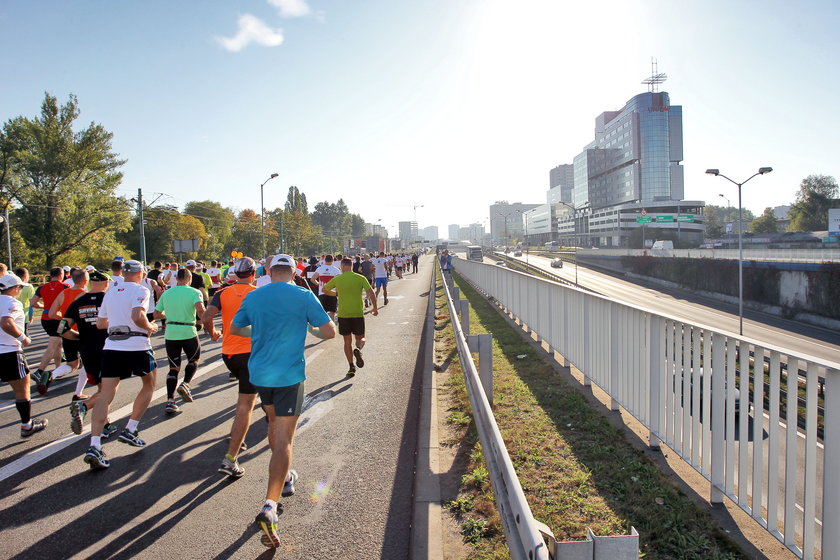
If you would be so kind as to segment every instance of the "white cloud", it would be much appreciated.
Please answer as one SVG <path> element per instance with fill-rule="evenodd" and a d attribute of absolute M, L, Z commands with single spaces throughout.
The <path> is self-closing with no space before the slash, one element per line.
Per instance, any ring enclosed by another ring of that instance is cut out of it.
<path fill-rule="evenodd" d="M 225 49 L 232 52 L 239 52 L 251 43 L 255 43 L 265 46 L 278 46 L 283 43 L 284 38 L 282 33 L 282 29 L 272 29 L 261 20 L 253 15 L 248 14 L 244 14 L 239 16 L 238 25 L 238 32 L 232 37 L 217 37 L 216 40 Z"/>
<path fill-rule="evenodd" d="M 311 13 L 311 9 L 305 0 L 268 0 L 268 3 L 275 7 L 279 10 L 281 16 L 286 17 L 300 17 L 308 15 Z"/>

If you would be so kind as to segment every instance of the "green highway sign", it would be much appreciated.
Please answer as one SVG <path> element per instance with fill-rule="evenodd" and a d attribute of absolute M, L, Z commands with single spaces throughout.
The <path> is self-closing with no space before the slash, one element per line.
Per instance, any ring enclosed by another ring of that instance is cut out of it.
<path fill-rule="evenodd" d="M 659 216 L 656 218 L 656 222 L 659 223 L 667 223 L 674 222 L 674 218 L 671 214 L 667 216 Z"/>
<path fill-rule="evenodd" d="M 678 222 L 693 222 L 694 220 L 694 215 L 679 215 L 677 219 Z"/>
<path fill-rule="evenodd" d="M 651 223 L 652 221 L 652 217 L 648 216 L 645 216 L 641 217 L 637 217 L 636 219 L 636 223 Z"/>

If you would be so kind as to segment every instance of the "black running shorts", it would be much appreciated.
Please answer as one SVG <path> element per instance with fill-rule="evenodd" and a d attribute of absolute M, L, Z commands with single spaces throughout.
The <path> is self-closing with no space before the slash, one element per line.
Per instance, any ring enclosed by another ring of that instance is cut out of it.
<path fill-rule="evenodd" d="M 49 337 L 55 337 L 60 336 L 58 332 L 58 328 L 60 324 L 60 320 L 42 319 L 41 322 L 42 327 Z"/>
<path fill-rule="evenodd" d="M 188 362 L 199 361 L 201 350 L 199 340 L 197 336 L 193 338 L 177 340 L 165 340 L 165 347 L 170 366 L 177 369 L 181 367 L 181 358 L 182 352 L 187 358 Z"/>
<path fill-rule="evenodd" d="M 337 312 L 337 303 L 338 299 L 337 296 L 332 296 L 321 294 L 318 298 L 326 312 Z"/>
<path fill-rule="evenodd" d="M 251 353 L 244 353 L 242 354 L 223 354 L 223 362 L 232 374 L 236 376 L 239 384 L 239 394 L 247 394 L 252 395 L 257 393 L 257 389 L 250 383 L 249 376 L 248 361 Z"/>
<path fill-rule="evenodd" d="M 346 318 L 338 317 L 338 333 L 343 336 L 353 335 L 364 336 L 365 334 L 365 322 L 364 317 L 354 317 Z"/>
<path fill-rule="evenodd" d="M 285 417 L 296 416 L 301 415 L 304 395 L 304 382 L 295 385 L 284 387 L 256 387 L 257 391 L 264 406 L 274 406 L 275 416 Z"/>
<path fill-rule="evenodd" d="M 80 341 L 76 340 L 73 340 L 62 337 L 62 348 L 64 353 L 65 361 L 68 362 L 73 362 L 79 358 L 79 353 Z"/>
<path fill-rule="evenodd" d="M 29 371 L 23 352 L 17 351 L 0 353 L 0 381 L 9 382 L 25 378 Z"/>
<path fill-rule="evenodd" d="M 101 374 L 102 350 L 90 350 L 80 349 L 79 353 L 82 361 L 83 366 L 87 375 L 88 383 L 92 385 L 98 385 L 101 381 Z"/>
<path fill-rule="evenodd" d="M 134 351 L 102 350 L 101 378 L 114 378 L 125 379 L 129 378 L 133 375 L 141 377 L 156 370 L 156 362 L 152 350 Z"/>

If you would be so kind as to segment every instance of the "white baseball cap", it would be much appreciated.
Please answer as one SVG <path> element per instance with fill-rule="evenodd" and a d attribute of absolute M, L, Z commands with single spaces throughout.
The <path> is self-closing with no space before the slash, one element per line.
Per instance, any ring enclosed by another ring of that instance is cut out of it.
<path fill-rule="evenodd" d="M 272 257 L 270 268 L 272 268 L 275 266 L 288 266 L 294 268 L 296 267 L 296 263 L 294 259 L 290 256 L 286 254 L 279 254 Z"/>
<path fill-rule="evenodd" d="M 185 266 L 189 267 L 190 266 L 196 266 L 196 261 L 192 259 L 186 261 Z"/>
<path fill-rule="evenodd" d="M 8 273 L 0 277 L 0 292 L 17 286 L 30 286 L 31 284 L 23 282 L 18 276 L 12 273 Z"/>
<path fill-rule="evenodd" d="M 87 265 L 84 269 L 88 272 L 92 272 L 96 270 L 96 268 L 92 265 Z"/>
<path fill-rule="evenodd" d="M 67 265 L 66 265 L 61 268 L 66 272 L 67 272 L 71 271 L 71 267 Z"/>

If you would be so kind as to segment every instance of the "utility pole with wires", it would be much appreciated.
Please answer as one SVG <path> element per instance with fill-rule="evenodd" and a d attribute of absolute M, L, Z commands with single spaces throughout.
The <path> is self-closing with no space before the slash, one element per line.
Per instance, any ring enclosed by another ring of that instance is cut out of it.
<path fill-rule="evenodd" d="M 140 260 L 145 266 L 146 262 L 146 252 L 145 233 L 144 206 L 142 193 L 142 189 L 138 187 L 138 193 L 137 198 L 132 198 L 131 201 L 137 203 L 137 208 L 139 223 L 139 232 L 140 236 L 139 240 L 140 246 Z"/>

